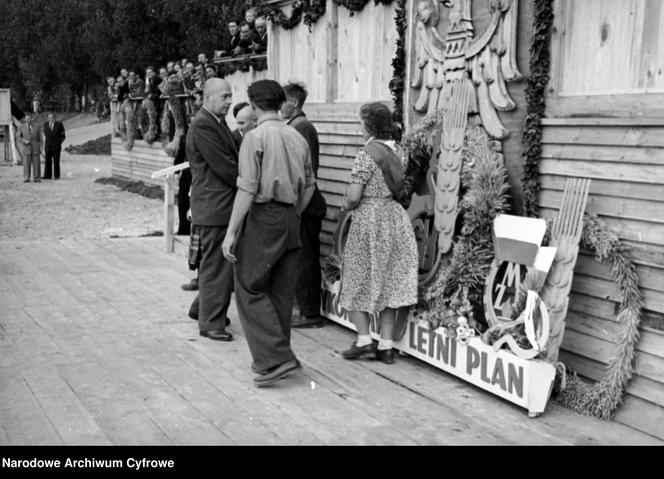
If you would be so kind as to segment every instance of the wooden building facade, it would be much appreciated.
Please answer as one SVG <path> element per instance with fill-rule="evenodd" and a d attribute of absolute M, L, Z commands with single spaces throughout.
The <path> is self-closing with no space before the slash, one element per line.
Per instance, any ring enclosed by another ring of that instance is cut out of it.
<path fill-rule="evenodd" d="M 635 373 L 615 419 L 664 439 L 664 46 L 664 6 L 662 2 L 643 0 L 556 0 L 554 25 L 551 43 L 552 67 L 546 101 L 546 117 L 543 122 L 543 153 L 539 168 L 542 188 L 539 200 L 542 214 L 547 215 L 560 204 L 563 184 L 567 177 L 592 178 L 587 211 L 596 214 L 613 228 L 628 247 L 638 273 L 644 308 L 636 357 Z M 614 352 L 618 329 L 616 320 L 620 298 L 608 267 L 595 261 L 590 252 L 582 252 L 577 263 L 568 316 L 562 360 L 585 377 L 598 380 Z"/>

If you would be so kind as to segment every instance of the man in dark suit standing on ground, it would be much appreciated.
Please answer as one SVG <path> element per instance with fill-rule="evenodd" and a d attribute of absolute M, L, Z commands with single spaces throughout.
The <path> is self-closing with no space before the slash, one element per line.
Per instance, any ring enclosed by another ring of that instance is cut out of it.
<path fill-rule="evenodd" d="M 300 234 L 302 249 L 299 261 L 296 283 L 296 297 L 301 316 L 292 319 L 291 326 L 295 328 L 305 328 L 320 327 L 324 324 L 320 315 L 321 301 L 320 235 L 322 227 L 322 221 L 325 216 L 327 205 L 324 198 L 316 186 L 314 193 L 311 200 L 302 214 Z M 307 118 L 302 109 L 308 93 L 302 84 L 290 83 L 284 86 L 286 101 L 282 106 L 280 112 L 281 118 L 298 131 L 306 139 L 311 155 L 311 160 L 314 176 L 317 177 L 319 162 L 319 143 L 317 131 L 314 126 Z"/>
<path fill-rule="evenodd" d="M 47 121 L 44 123 L 43 128 L 45 151 L 45 164 L 44 179 L 60 179 L 60 162 L 61 146 L 65 138 L 65 130 L 63 125 L 60 121 L 56 121 L 54 113 L 49 113 Z"/>
<path fill-rule="evenodd" d="M 200 236 L 199 294 L 191 305 L 189 316 L 198 320 L 200 335 L 214 340 L 231 341 L 233 336 L 225 328 L 229 322 L 226 317 L 233 288 L 233 265 L 223 257 L 221 245 L 226 233 L 237 188 L 238 166 L 238 151 L 225 119 L 231 104 L 232 93 L 230 84 L 225 79 L 211 78 L 204 83 L 203 105 L 192 120 L 186 139 L 186 152 L 192 174 L 191 208 L 192 226 Z"/>

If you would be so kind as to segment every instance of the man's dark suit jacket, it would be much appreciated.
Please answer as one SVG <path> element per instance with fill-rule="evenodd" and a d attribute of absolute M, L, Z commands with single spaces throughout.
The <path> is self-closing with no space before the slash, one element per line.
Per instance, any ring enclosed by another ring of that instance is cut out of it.
<path fill-rule="evenodd" d="M 159 98 L 161 94 L 161 89 L 160 91 L 159 86 L 163 80 L 159 76 L 154 76 L 148 79 L 148 84 L 147 82 L 145 94 L 152 100 L 155 100 Z"/>
<path fill-rule="evenodd" d="M 287 123 L 297 130 L 306 140 L 310 150 L 313 171 L 316 178 L 319 165 L 319 141 L 317 131 L 314 126 L 307 118 L 303 112 L 300 112 Z M 316 185 L 314 193 L 309 203 L 305 209 L 302 215 L 321 219 L 325 217 L 327 206 L 326 201 Z"/>
<path fill-rule="evenodd" d="M 253 51 L 257 54 L 266 52 L 267 48 L 267 33 L 262 34 L 264 35 L 260 35 L 256 34 L 254 40 L 255 43 L 258 44 L 258 48 L 254 48 Z"/>
<path fill-rule="evenodd" d="M 222 118 L 221 125 L 214 115 L 202 107 L 196 114 L 191 123 L 186 139 L 186 155 L 190 165 L 192 176 L 191 207 L 193 224 L 204 226 L 227 226 L 230 219 L 232 206 L 237 188 L 236 184 L 238 175 L 238 151 L 233 137 L 230 130 Z"/>
<path fill-rule="evenodd" d="M 62 123 L 58 121 L 54 121 L 53 129 L 51 130 L 48 120 L 43 125 L 43 131 L 45 138 L 45 148 L 51 150 L 60 150 L 62 143 L 65 139 L 65 131 L 64 127 Z"/>
<path fill-rule="evenodd" d="M 312 123 L 307 118 L 303 112 L 300 112 L 289 121 L 288 124 L 295 128 L 306 140 L 309 146 L 311 154 L 312 168 L 315 176 L 317 179 L 317 173 L 319 165 L 319 141 L 317 131 Z"/>
<path fill-rule="evenodd" d="M 235 142 L 238 152 L 239 150 L 242 142 L 243 136 L 242 132 L 238 129 L 236 129 L 232 131 L 233 140 L 234 138 Z"/>
<path fill-rule="evenodd" d="M 230 55 L 233 51 L 238 45 L 240 41 L 240 36 L 238 32 L 237 34 L 231 37 L 230 37 L 226 50 Z"/>

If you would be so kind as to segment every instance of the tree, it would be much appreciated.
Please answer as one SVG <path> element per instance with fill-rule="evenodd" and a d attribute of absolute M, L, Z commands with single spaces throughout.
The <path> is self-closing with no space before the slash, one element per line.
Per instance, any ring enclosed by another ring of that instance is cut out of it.
<path fill-rule="evenodd" d="M 82 96 L 89 85 L 102 84 L 105 76 L 117 74 L 121 68 L 134 69 L 141 75 L 147 65 L 161 66 L 170 60 L 185 58 L 194 59 L 199 52 L 211 53 L 220 48 L 228 34 L 226 24 L 230 18 L 242 19 L 245 9 L 256 4 L 255 0 L 61 0 L 3 0 L 3 14 L 0 19 L 0 87 L 10 87 L 18 104 L 26 108 L 34 96 L 45 102 L 57 101 L 71 104 L 72 98 Z"/>

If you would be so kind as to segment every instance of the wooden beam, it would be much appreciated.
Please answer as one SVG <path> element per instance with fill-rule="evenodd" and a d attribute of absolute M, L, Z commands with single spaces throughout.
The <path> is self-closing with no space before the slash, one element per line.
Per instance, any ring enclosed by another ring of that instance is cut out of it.
<path fill-rule="evenodd" d="M 185 160 L 185 162 L 166 168 L 156 171 L 152 173 L 151 178 L 154 179 L 159 178 L 163 176 L 167 176 L 185 169 L 189 168 L 189 162 Z"/>
<path fill-rule="evenodd" d="M 337 98 L 338 92 L 338 76 L 337 72 L 338 52 L 338 5 L 333 2 L 329 2 L 327 6 L 326 15 L 327 19 L 326 24 L 326 39 L 327 53 L 326 76 L 327 85 L 325 97 L 326 103 L 332 103 Z"/>
<path fill-rule="evenodd" d="M 174 226 L 174 175 L 170 173 L 166 175 L 164 186 L 164 193 L 165 197 L 164 202 L 164 219 L 165 217 L 164 233 L 166 240 L 166 252 L 171 254 L 174 250 L 173 236 Z"/>

